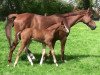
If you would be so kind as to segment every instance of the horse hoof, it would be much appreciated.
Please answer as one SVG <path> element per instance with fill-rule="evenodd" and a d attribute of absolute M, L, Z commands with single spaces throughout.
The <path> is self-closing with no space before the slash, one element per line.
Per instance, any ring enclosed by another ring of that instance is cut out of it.
<path fill-rule="evenodd" d="M 9 67 L 11 65 L 8 64 L 7 66 Z"/>
<path fill-rule="evenodd" d="M 42 64 L 40 62 L 40 66 L 42 66 Z"/>
<path fill-rule="evenodd" d="M 33 66 L 33 63 L 31 63 L 31 66 Z"/>
<path fill-rule="evenodd" d="M 66 61 L 68 60 L 64 60 L 64 63 L 68 62 Z"/>
<path fill-rule="evenodd" d="M 13 65 L 11 64 L 13 63 L 11 63 L 7 64 L 8 67 Z"/>
<path fill-rule="evenodd" d="M 15 68 L 15 64 L 13 67 Z"/>
<path fill-rule="evenodd" d="M 58 66 L 58 64 L 56 62 L 56 66 Z"/>
<path fill-rule="evenodd" d="M 15 64 L 12 66 L 15 67 L 17 65 Z"/>

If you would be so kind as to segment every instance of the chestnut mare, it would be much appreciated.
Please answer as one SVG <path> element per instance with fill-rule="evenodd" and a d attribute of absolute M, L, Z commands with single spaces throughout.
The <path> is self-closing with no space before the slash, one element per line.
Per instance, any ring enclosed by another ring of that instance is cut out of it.
<path fill-rule="evenodd" d="M 7 24 L 5 28 L 7 38 L 9 42 L 10 48 L 9 56 L 8 60 L 9 64 L 10 62 L 11 64 L 12 54 L 18 43 L 18 39 L 17 37 L 19 36 L 17 36 L 20 32 L 21 31 L 25 29 L 26 28 L 32 28 L 30 27 L 41 29 L 45 29 L 51 26 L 52 25 L 53 25 L 60 22 L 62 17 L 65 18 L 67 24 L 66 25 L 67 28 L 70 33 L 70 28 L 74 25 L 79 22 L 83 22 L 85 24 L 93 30 L 96 28 L 96 24 L 95 23 L 92 19 L 92 17 L 91 19 L 92 14 L 90 10 L 81 10 L 83 11 L 69 13 L 65 14 L 58 15 L 44 16 L 39 15 L 35 14 L 26 13 L 20 14 L 13 14 L 9 15 L 7 20 Z M 69 33 L 64 32 L 66 31 L 59 30 L 55 33 L 53 41 L 52 40 L 53 46 L 54 49 L 55 42 L 58 40 L 60 40 L 61 44 L 61 60 L 65 61 L 64 60 L 64 53 L 65 45 L 67 38 L 69 34 Z M 15 38 L 12 44 L 11 41 L 11 29 L 14 24 L 15 34 Z M 61 29 L 63 29 L 62 27 Z"/>

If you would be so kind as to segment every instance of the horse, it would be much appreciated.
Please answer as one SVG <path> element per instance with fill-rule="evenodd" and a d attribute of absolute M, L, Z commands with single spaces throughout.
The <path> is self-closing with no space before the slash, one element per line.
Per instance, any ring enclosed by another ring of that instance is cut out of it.
<path fill-rule="evenodd" d="M 46 45 L 49 47 L 53 57 L 54 62 L 56 65 L 57 66 L 58 66 L 54 51 L 52 44 L 53 44 L 52 41 L 54 37 L 54 33 L 59 30 L 60 27 L 64 27 L 63 30 L 64 28 L 67 33 L 67 31 L 66 26 L 63 20 L 63 18 L 61 23 L 58 23 L 51 26 L 46 29 L 40 29 L 31 27 L 33 28 L 27 28 L 23 30 L 20 34 L 21 38 L 21 46 L 18 51 L 17 56 L 14 64 L 14 68 L 18 62 L 19 57 L 23 50 L 25 49 L 25 51 L 27 55 L 29 62 L 30 60 L 31 65 L 33 65 L 32 59 L 30 58 L 28 54 L 28 50 L 25 48 L 30 45 L 28 44 L 32 41 L 30 40 L 34 40 L 40 42 L 41 42 L 44 48 L 46 47 Z M 40 65 L 42 65 L 44 58 L 45 53 L 45 49 L 42 50 L 42 55 L 40 63 Z"/>
<path fill-rule="evenodd" d="M 7 25 L 5 27 L 6 35 L 9 42 L 10 48 L 9 56 L 8 58 L 8 62 L 11 63 L 12 54 L 18 43 L 18 41 L 17 37 L 18 33 L 26 28 L 30 28 L 32 27 L 34 28 L 45 29 L 56 23 L 58 23 L 61 19 L 62 17 L 65 18 L 67 24 L 66 25 L 67 29 L 69 32 L 69 33 L 64 32 L 66 31 L 62 31 L 60 30 L 55 33 L 55 36 L 52 42 L 53 44 L 53 49 L 57 40 L 60 40 L 61 44 L 61 60 L 64 61 L 64 53 L 65 45 L 68 35 L 69 35 L 71 27 L 75 25 L 75 24 L 79 22 L 83 22 L 85 24 L 93 30 L 95 30 L 96 26 L 95 22 L 93 21 L 91 17 L 92 15 L 91 11 L 89 10 L 82 10 L 78 12 L 73 12 L 65 14 L 59 14 L 61 15 L 57 14 L 58 15 L 45 16 L 34 14 L 29 13 L 17 14 L 13 14 L 9 15 L 7 21 Z M 11 45 L 11 29 L 14 24 L 15 34 L 15 38 L 13 43 Z M 62 27 L 61 29 L 63 29 Z"/>

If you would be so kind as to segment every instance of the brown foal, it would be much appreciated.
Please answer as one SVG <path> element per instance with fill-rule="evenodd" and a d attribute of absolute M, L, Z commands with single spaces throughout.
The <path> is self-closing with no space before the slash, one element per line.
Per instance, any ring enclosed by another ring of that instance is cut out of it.
<path fill-rule="evenodd" d="M 48 27 L 50 28 L 44 29 L 32 28 L 28 28 L 24 29 L 21 33 L 21 46 L 18 51 L 17 56 L 14 64 L 14 68 L 17 63 L 20 55 L 23 50 L 25 49 L 25 51 L 28 55 L 28 50 L 26 48 L 29 44 L 32 39 L 36 41 L 38 41 L 42 43 L 43 45 L 42 56 L 40 61 L 40 65 L 42 65 L 44 58 L 45 53 L 45 49 L 46 45 L 50 48 L 51 53 L 53 57 L 54 62 L 56 65 L 57 66 L 58 66 L 54 51 L 53 47 L 52 44 L 53 46 L 52 41 L 54 37 L 55 31 L 59 30 L 59 28 L 60 26 L 65 28 L 66 33 L 68 31 L 66 25 L 63 24 L 63 25 L 60 23 L 56 23 L 58 24 L 53 24 L 55 25 Z M 33 64 L 33 63 L 31 59 L 29 58 L 28 59 L 30 62 L 32 66 Z"/>

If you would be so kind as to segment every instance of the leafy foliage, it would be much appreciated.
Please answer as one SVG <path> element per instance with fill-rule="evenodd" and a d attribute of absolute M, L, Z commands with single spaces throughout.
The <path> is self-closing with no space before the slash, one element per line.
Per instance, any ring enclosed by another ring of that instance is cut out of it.
<path fill-rule="evenodd" d="M 43 14 L 44 16 L 44 13 L 50 14 L 59 13 L 63 13 L 72 11 L 73 7 L 72 5 L 68 4 L 66 4 L 66 5 L 60 2 L 61 1 L 51 0 L 46 1 L 48 0 L 3 0 L 1 4 L 1 9 L 0 7 L 1 11 L 0 10 L 1 15 L 2 15 L 6 16 L 11 13 L 19 13 L 28 12 L 32 13 Z"/>

